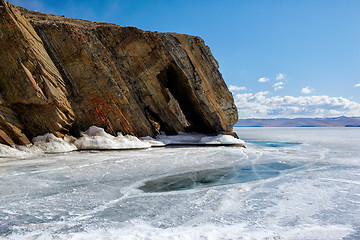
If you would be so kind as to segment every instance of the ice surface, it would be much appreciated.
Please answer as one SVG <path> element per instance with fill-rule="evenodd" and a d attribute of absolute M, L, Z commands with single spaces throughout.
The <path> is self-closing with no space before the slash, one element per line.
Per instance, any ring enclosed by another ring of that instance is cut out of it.
<path fill-rule="evenodd" d="M 282 142 L 274 141 L 256 140 L 246 140 L 245 139 L 246 143 L 250 143 L 256 145 L 256 146 L 267 147 L 272 147 L 276 148 L 281 147 L 292 147 L 298 145 L 302 144 L 301 143 L 293 142 Z"/>
<path fill-rule="evenodd" d="M 158 179 L 151 180 L 147 182 L 139 188 L 145 192 L 161 192 L 185 190 L 213 186 L 217 186 L 248 182 L 276 177 L 281 173 L 286 173 L 287 170 L 297 168 L 301 169 L 301 166 L 292 165 L 280 162 L 273 162 L 275 163 L 261 164 L 254 164 L 246 166 L 221 168 L 186 173 L 169 176 Z"/>
<path fill-rule="evenodd" d="M 360 129 L 299 129 L 237 128 L 238 136 L 256 141 L 298 143 L 302 144 L 271 147 L 247 143 L 247 149 L 232 147 L 185 147 L 151 148 L 138 151 L 79 151 L 22 158 L 15 161 L 9 158 L 0 158 L 0 238 L 11 239 L 360 239 Z M 175 176 L 180 178 L 193 172 L 200 173 L 205 185 L 208 176 L 212 183 L 207 186 L 196 185 L 181 191 L 145 192 L 139 188 L 147 183 Z M 247 181 L 229 181 L 225 174 L 215 175 L 240 168 L 239 177 Z"/>

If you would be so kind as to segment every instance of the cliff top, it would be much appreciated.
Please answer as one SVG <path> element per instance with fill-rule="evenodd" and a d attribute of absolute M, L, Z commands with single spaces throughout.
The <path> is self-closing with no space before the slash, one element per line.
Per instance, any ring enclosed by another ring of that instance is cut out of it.
<path fill-rule="evenodd" d="M 90 30 L 91 29 L 95 29 L 99 27 L 111 27 L 124 28 L 133 29 L 142 32 L 153 32 L 151 31 L 146 31 L 133 26 L 122 26 L 117 24 L 104 22 L 95 22 L 88 20 L 78 19 L 74 18 L 70 18 L 63 15 L 59 15 L 43 13 L 36 11 L 32 11 L 22 7 L 16 5 L 16 8 L 20 10 L 21 14 L 29 21 L 34 25 L 47 25 L 56 24 L 54 25 L 66 24 L 86 29 Z M 200 38 L 201 37 L 185 34 L 181 34 L 174 32 L 161 32 L 153 31 L 158 34 L 163 34 L 182 35 L 190 37 Z M 3 1 L 5 0 L 0 0 Z"/>
<path fill-rule="evenodd" d="M 66 16 L 62 15 L 47 14 L 36 11 L 32 11 L 28 10 L 25 8 L 17 6 L 17 8 L 21 11 L 22 15 L 30 21 L 30 22 L 44 24 L 68 24 L 73 25 L 84 28 L 91 29 L 95 29 L 96 27 L 103 26 L 108 26 L 124 28 L 121 26 L 116 24 L 103 22 L 94 22 L 87 20 L 78 19 L 65 17 Z M 141 30 L 135 27 L 131 26 L 128 28 L 134 28 L 139 30 Z"/>

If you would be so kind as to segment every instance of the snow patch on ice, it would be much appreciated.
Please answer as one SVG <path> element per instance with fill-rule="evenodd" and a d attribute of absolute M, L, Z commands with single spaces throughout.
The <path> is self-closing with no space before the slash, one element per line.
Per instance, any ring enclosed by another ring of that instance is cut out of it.
<path fill-rule="evenodd" d="M 24 156 L 24 152 L 21 151 L 15 148 L 11 147 L 1 144 L 0 145 L 0 158 L 11 157 L 20 157 Z"/>
<path fill-rule="evenodd" d="M 90 149 L 112 150 L 123 149 L 140 149 L 152 147 L 150 143 L 142 141 L 136 137 L 129 135 L 124 136 L 120 132 L 116 137 L 106 133 L 104 129 L 95 126 L 91 126 L 87 131 L 83 132 L 80 138 L 75 140 L 74 144 L 79 150 Z"/>
<path fill-rule="evenodd" d="M 14 147 L 10 147 L 5 145 L 0 144 L 0 157 L 4 158 L 7 157 L 13 158 L 22 157 L 27 157 L 33 155 L 38 155 L 46 153 L 60 153 L 73 151 L 77 149 L 74 145 L 63 139 L 57 137 L 51 133 L 47 133 L 47 134 L 39 136 L 33 138 L 33 145 L 27 146 L 23 146 L 19 145 Z"/>
<path fill-rule="evenodd" d="M 142 137 L 140 138 L 143 142 L 147 142 L 147 143 L 151 144 L 152 147 L 162 147 L 167 145 L 162 141 L 158 139 L 155 139 L 149 136 L 146 137 Z"/>
<path fill-rule="evenodd" d="M 55 153 L 68 152 L 73 151 L 77 149 L 74 145 L 66 141 L 67 139 L 66 137 L 64 141 L 64 139 L 56 137 L 55 135 L 51 133 L 47 133 L 47 134 L 39 136 L 33 138 L 33 145 L 31 148 L 34 150 L 38 149 L 45 153 Z"/>
<path fill-rule="evenodd" d="M 187 145 L 231 145 L 244 144 L 244 141 L 241 140 L 229 135 L 225 135 L 221 134 L 216 136 L 211 136 L 203 134 L 193 133 L 187 134 L 183 133 L 179 133 L 179 135 L 161 135 L 157 136 L 157 139 L 167 145 L 173 145 L 177 144 L 182 145 L 182 144 Z"/>
<path fill-rule="evenodd" d="M 226 135 L 220 134 L 221 135 L 213 136 L 206 136 L 202 137 L 200 143 L 203 144 L 207 144 L 218 145 L 216 144 L 222 145 L 226 145 L 241 144 L 245 144 L 245 142 L 244 141 L 240 139 L 236 139 L 236 138 L 230 135 Z"/>

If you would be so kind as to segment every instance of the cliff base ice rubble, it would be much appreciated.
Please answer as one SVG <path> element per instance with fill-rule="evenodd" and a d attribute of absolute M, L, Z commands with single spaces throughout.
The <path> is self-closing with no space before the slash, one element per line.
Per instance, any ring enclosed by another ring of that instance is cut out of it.
<path fill-rule="evenodd" d="M 232 145 L 243 146 L 245 142 L 232 136 L 220 134 L 216 136 L 212 136 L 196 133 L 180 133 L 177 135 L 167 135 L 163 134 L 159 135 L 155 138 L 147 137 L 138 138 L 130 135 L 123 135 L 119 132 L 117 136 L 109 135 L 103 128 L 92 126 L 89 129 L 81 133 L 81 138 L 75 138 L 71 136 L 66 136 L 63 138 L 57 138 L 54 134 L 50 133 L 33 138 L 33 145 L 29 146 L 19 146 L 11 147 L 0 144 L 0 157 L 22 157 L 31 155 L 35 155 L 47 153 L 58 153 L 69 152 L 79 150 L 116 150 L 139 149 L 146 149 L 152 147 L 163 147 L 169 145 Z"/>

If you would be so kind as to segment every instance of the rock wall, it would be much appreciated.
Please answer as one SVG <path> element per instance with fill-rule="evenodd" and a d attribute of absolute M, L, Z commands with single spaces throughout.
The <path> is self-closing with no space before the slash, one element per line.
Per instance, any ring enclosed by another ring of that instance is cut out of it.
<path fill-rule="evenodd" d="M 214 134 L 231 132 L 238 118 L 233 99 L 218 69 L 218 64 L 201 38 L 173 33 L 162 33 L 143 31 L 133 27 L 125 27 L 104 23 L 97 23 L 28 11 L 22 8 L 17 9 L 5 1 L 0 0 L 0 77 L 0 142 L 10 144 L 26 144 L 36 135 L 52 132 L 56 135 L 71 134 L 75 136 L 92 125 L 102 127 L 108 132 L 114 134 L 120 132 L 137 136 L 154 136 L 159 133 L 175 134 L 180 131 L 184 132 L 193 131 Z"/>
<path fill-rule="evenodd" d="M 56 67 L 44 48 L 44 44 L 32 26 L 21 14 L 19 10 L 3 0 L 0 3 L 0 110 L 0 142 L 10 144 L 29 144 L 31 137 L 48 132 L 52 132 L 60 136 L 68 131 L 74 121 L 74 114 L 67 97 L 67 92 L 65 83 Z"/>

